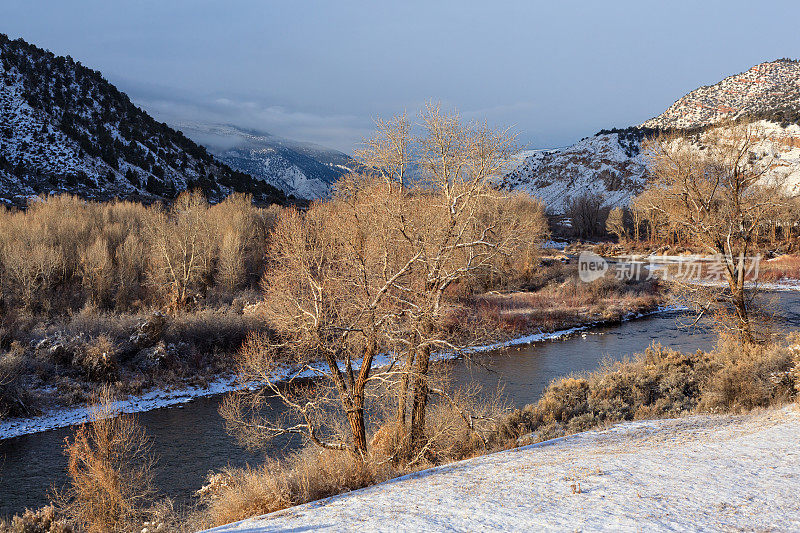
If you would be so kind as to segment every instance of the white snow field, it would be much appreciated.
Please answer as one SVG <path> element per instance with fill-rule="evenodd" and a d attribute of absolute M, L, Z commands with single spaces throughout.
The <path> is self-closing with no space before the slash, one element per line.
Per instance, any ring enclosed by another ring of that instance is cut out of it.
<path fill-rule="evenodd" d="M 604 430 L 587 432 L 431 469 L 371 487 L 210 530 L 217 532 L 315 531 L 795 531 L 800 531 L 800 413 L 796 405 L 741 416 L 721 415 L 693 416 L 677 419 L 623 423 Z"/>

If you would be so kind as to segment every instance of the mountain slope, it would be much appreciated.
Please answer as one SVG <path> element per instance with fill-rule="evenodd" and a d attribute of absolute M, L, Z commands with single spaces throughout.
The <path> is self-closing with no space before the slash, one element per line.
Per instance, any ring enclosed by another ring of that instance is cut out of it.
<path fill-rule="evenodd" d="M 610 133 L 584 139 L 565 149 L 536 151 L 529 155 L 503 179 L 503 187 L 513 190 L 522 190 L 542 200 L 549 212 L 562 213 L 569 197 L 587 194 L 603 194 L 608 205 L 626 205 L 631 197 L 642 190 L 646 182 L 646 165 L 644 159 L 639 153 L 638 138 L 628 142 L 624 134 Z"/>
<path fill-rule="evenodd" d="M 729 77 L 714 85 L 700 88 L 681 98 L 662 114 L 640 125 L 622 130 L 604 130 L 567 148 L 524 153 L 522 162 L 504 177 L 502 184 L 505 188 L 524 191 L 541 198 L 551 213 L 563 213 L 566 199 L 585 194 L 600 194 L 608 206 L 626 205 L 632 196 L 641 191 L 648 179 L 646 158 L 640 154 L 643 139 L 664 130 L 685 131 L 702 135 L 704 129 L 726 120 L 756 123 L 768 137 L 758 148 L 775 157 L 773 174 L 785 179 L 790 193 L 800 194 L 800 61 L 780 60 L 758 65 L 744 73 Z"/>
<path fill-rule="evenodd" d="M 201 187 L 212 201 L 221 199 L 232 191 L 249 192 L 260 203 L 286 202 L 285 195 L 274 187 L 216 161 L 205 149 L 133 105 L 128 97 L 94 71 L 67 57 L 57 56 L 19 39 L 12 41 L 0 33 L 0 202 L 23 205 L 30 196 L 46 193 L 70 192 L 89 198 L 104 199 L 119 197 L 149 201 L 173 198 L 179 191 L 192 187 Z"/>
<path fill-rule="evenodd" d="M 326 197 L 330 192 L 332 184 L 353 165 L 351 158 L 343 153 L 316 145 L 283 139 L 263 132 L 241 129 L 234 126 L 224 125 L 180 124 L 176 127 L 205 147 L 219 160 L 233 168 L 251 175 L 297 198 L 314 199 Z"/>
<path fill-rule="evenodd" d="M 643 123 L 642 127 L 663 129 L 670 128 L 687 129 L 707 126 L 725 120 L 734 120 L 744 117 L 763 118 L 782 110 L 796 112 L 800 105 L 800 60 L 781 59 L 775 61 L 758 64 L 745 72 L 728 77 L 713 85 L 700 87 L 679 99 L 662 114 Z"/>

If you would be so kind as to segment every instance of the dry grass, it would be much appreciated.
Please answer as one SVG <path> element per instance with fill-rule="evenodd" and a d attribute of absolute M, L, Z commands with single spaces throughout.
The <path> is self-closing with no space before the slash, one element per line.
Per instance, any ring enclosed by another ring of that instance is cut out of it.
<path fill-rule="evenodd" d="M 490 293 L 477 297 L 465 307 L 478 314 L 480 320 L 511 334 L 521 334 L 533 331 L 552 331 L 590 322 L 611 322 L 619 320 L 629 313 L 650 310 L 663 300 L 654 282 L 622 282 L 611 276 L 607 276 L 589 283 L 584 283 L 577 280 L 573 269 L 562 271 L 561 276 L 551 280 L 547 285 L 534 292 Z"/>
<path fill-rule="evenodd" d="M 774 282 L 783 279 L 795 280 L 800 279 L 800 256 L 792 255 L 786 255 L 770 260 L 760 262 L 759 280 L 766 282 Z"/>
<path fill-rule="evenodd" d="M 336 451 L 308 448 L 281 461 L 269 461 L 258 468 L 228 469 L 211 477 L 208 484 L 199 492 L 207 506 L 206 520 L 209 526 L 221 525 L 251 516 L 267 513 L 374 484 L 394 477 L 396 473 L 388 463 L 362 462 L 345 453 Z"/>
<path fill-rule="evenodd" d="M 268 513 L 371 485 L 414 471 L 475 456 L 508 447 L 511 443 L 497 439 L 499 424 L 510 409 L 498 393 L 484 400 L 477 386 L 456 390 L 444 397 L 439 395 L 426 414 L 426 434 L 429 442 L 424 452 L 415 457 L 400 456 L 405 449 L 403 435 L 393 420 L 395 405 L 391 394 L 375 398 L 379 405 L 373 407 L 373 420 L 368 459 L 362 460 L 349 453 L 324 449 L 311 445 L 281 461 L 271 460 L 258 468 L 230 469 L 211 475 L 207 485 L 197 492 L 204 507 L 202 522 L 208 527 L 224 524 L 256 515 Z M 377 420 L 387 421 L 381 425 Z"/>
<path fill-rule="evenodd" d="M 57 511 L 53 505 L 49 505 L 35 511 L 26 509 L 21 515 L 15 515 L 10 521 L 0 520 L 0 532 L 5 533 L 71 533 L 75 530 L 68 522 L 58 515 Z"/>

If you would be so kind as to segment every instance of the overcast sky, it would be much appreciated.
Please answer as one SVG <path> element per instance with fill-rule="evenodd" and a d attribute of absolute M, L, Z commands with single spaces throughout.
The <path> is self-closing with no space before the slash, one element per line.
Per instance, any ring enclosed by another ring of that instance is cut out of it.
<path fill-rule="evenodd" d="M 636 124 L 658 114 L 686 92 L 766 61 L 782 57 L 800 57 L 800 2 L 592 1 L 511 2 L 425 1 L 341 1 L 192 0 L 127 1 L 1 0 L 0 31 L 78 60 L 97 70 L 158 119 L 174 124 L 189 121 L 234 124 L 349 151 L 371 130 L 374 116 L 388 117 L 402 110 L 415 111 L 427 100 L 436 100 L 468 117 L 488 120 L 493 125 L 513 126 L 523 144 L 533 148 L 564 146 L 604 128 Z"/>

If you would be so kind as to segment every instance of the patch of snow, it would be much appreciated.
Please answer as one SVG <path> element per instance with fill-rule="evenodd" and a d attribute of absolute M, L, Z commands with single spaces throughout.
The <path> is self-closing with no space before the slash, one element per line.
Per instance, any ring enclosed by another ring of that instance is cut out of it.
<path fill-rule="evenodd" d="M 546 248 L 559 250 L 563 250 L 569 245 L 569 241 L 562 241 L 548 240 L 541 244 L 540 248 Z"/>
<path fill-rule="evenodd" d="M 378 485 L 209 530 L 214 532 L 325 531 L 660 531 L 800 530 L 800 448 L 796 442 L 800 429 L 800 413 L 795 405 L 742 416 L 712 415 L 622 423 L 605 430 L 591 431 L 422 471 Z"/>

